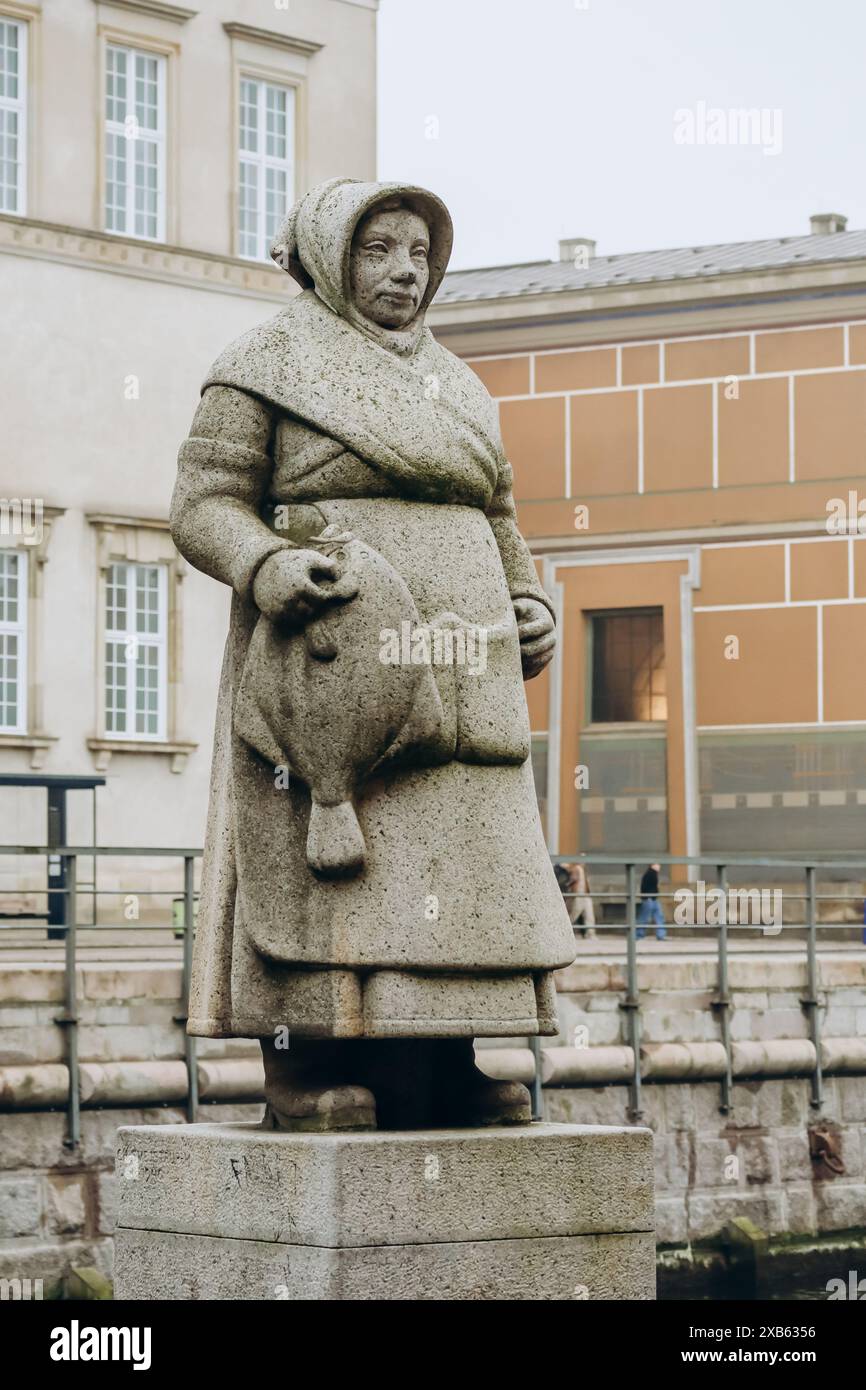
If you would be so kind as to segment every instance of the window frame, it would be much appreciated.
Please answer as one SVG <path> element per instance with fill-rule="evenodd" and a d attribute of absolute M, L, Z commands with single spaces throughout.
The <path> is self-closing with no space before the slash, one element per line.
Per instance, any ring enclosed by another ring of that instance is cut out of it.
<path fill-rule="evenodd" d="M 18 32 L 18 97 L 14 99 L 0 95 L 0 110 L 16 112 L 18 119 L 17 146 L 17 160 L 18 178 L 16 186 L 16 208 L 0 208 L 1 215 L 26 217 L 28 206 L 28 131 L 30 27 L 29 21 L 0 9 L 0 22 L 15 27 Z"/>
<path fill-rule="evenodd" d="M 27 734 L 29 725 L 29 660 L 28 643 L 30 584 L 28 551 L 15 547 L 1 547 L 0 554 L 5 556 L 14 555 L 18 561 L 18 620 L 14 623 L 0 617 L 0 636 L 15 635 L 18 639 L 18 654 L 17 697 L 18 719 L 15 725 L 0 724 L 0 735 Z M 5 704 L 5 700 L 0 703 L 0 707 Z"/>
<path fill-rule="evenodd" d="M 107 567 L 102 591 L 101 672 L 102 718 L 102 737 L 109 741 L 163 743 L 167 742 L 169 681 L 168 664 L 168 650 L 170 615 L 169 606 L 168 566 L 164 562 L 114 558 Z M 130 720 L 134 726 L 138 716 L 137 655 L 140 646 L 157 649 L 157 728 L 155 732 L 141 732 L 129 726 Z M 109 729 L 109 689 L 107 676 L 108 648 L 110 643 L 123 643 L 127 648 L 125 661 L 127 705 L 125 710 L 127 729 Z M 156 570 L 158 576 L 157 593 L 158 632 L 143 634 L 130 625 L 130 615 L 135 616 L 134 597 L 137 587 L 134 574 L 138 570 Z M 127 612 L 127 627 L 123 630 L 109 626 L 108 595 L 111 570 L 126 570 Z"/>
<path fill-rule="evenodd" d="M 299 165 L 298 150 L 301 101 L 300 83 L 289 74 L 278 76 L 259 70 L 252 64 L 242 64 L 236 71 L 235 96 L 235 134 L 233 184 L 235 190 L 233 235 L 237 258 L 256 264 L 271 264 L 265 242 L 265 229 L 267 224 L 266 189 L 266 173 L 269 168 L 278 169 L 286 173 L 286 200 L 284 213 L 278 220 L 276 229 L 295 200 L 299 183 Z M 253 154 L 243 148 L 241 140 L 243 103 L 242 96 L 244 82 L 255 83 L 259 89 L 256 107 L 259 133 L 266 135 L 267 93 L 269 88 L 285 92 L 287 100 L 286 157 L 281 159 L 260 150 Z M 259 228 L 257 235 L 261 244 L 259 253 L 253 256 L 243 250 L 244 233 L 241 227 L 241 168 L 246 163 L 258 170 L 256 210 Z"/>
<path fill-rule="evenodd" d="M 106 35 L 102 48 L 101 95 L 102 129 L 101 174 L 101 225 L 106 235 L 153 243 L 165 243 L 167 239 L 168 207 L 168 150 L 169 140 L 168 117 L 169 54 L 114 35 Z M 152 235 L 135 231 L 135 165 L 129 154 L 129 145 L 134 146 L 136 139 L 143 139 L 157 147 L 157 196 L 156 233 Z M 136 138 L 127 135 L 126 124 L 131 115 L 135 118 L 135 60 L 138 56 L 156 62 L 157 86 L 157 130 L 140 130 Z M 126 140 L 127 148 L 124 213 L 126 225 L 123 230 L 108 227 L 108 136 Z M 124 120 L 119 121 L 108 118 L 108 98 L 109 54 L 113 51 L 126 53 L 127 62 L 127 91 Z"/>

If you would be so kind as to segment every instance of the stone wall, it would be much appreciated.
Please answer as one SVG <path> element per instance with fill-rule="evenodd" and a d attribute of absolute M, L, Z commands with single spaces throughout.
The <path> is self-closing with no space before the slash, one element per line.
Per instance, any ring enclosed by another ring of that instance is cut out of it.
<path fill-rule="evenodd" d="M 800 1004 L 808 985 L 805 943 L 799 942 L 789 950 L 732 955 L 729 960 L 729 987 L 731 995 L 731 1034 L 733 1041 L 789 1039 L 806 1039 L 809 1035 L 807 1015 Z M 721 1037 L 718 1018 L 711 1006 L 717 992 L 717 965 L 714 956 L 675 956 L 642 954 L 639 959 L 641 1037 L 645 1044 L 718 1041 Z M 625 1012 L 618 1007 L 626 989 L 624 961 L 581 960 L 557 974 L 561 1031 L 554 1044 L 573 1045 L 575 1027 L 586 1027 L 586 1045 L 593 1047 L 627 1042 Z M 830 1038 L 866 1037 L 866 948 L 856 947 L 822 954 L 819 958 L 819 993 L 822 1037 Z"/>
<path fill-rule="evenodd" d="M 180 969 L 175 965 L 87 963 L 78 969 L 79 1049 L 82 1067 L 81 1143 L 76 1151 L 66 1147 L 64 1031 L 56 1022 L 63 1006 L 63 968 L 45 964 L 0 968 L 0 1115 L 0 1278 L 43 1278 L 47 1294 L 74 1265 L 110 1270 L 114 1193 L 113 1165 L 115 1133 L 120 1125 L 184 1121 L 184 1029 L 179 1021 Z M 769 1236 L 808 1237 L 866 1230 L 866 1073 L 825 1076 L 823 1105 L 812 1108 L 807 1074 L 734 1081 L 730 1113 L 720 1113 L 720 1082 L 692 1077 L 643 1085 L 643 1118 L 655 1134 L 658 1237 L 661 1248 L 676 1251 L 713 1238 L 737 1216 L 746 1216 Z M 618 1046 L 624 1053 L 623 965 L 588 959 L 558 975 L 561 1035 L 545 1044 L 547 1054 L 573 1061 L 561 1071 L 567 1083 L 545 1087 L 545 1118 L 554 1121 L 620 1125 L 629 1122 L 627 1085 L 573 1085 L 574 1057 L 582 1046 L 591 1057 Z M 645 1075 L 651 1070 L 653 1049 L 669 1043 L 718 1044 L 720 1026 L 713 1010 L 715 963 L 710 957 L 672 958 L 649 951 L 639 960 Z M 806 987 L 805 960 L 768 952 L 731 958 L 732 1034 L 739 1041 L 807 1038 L 809 1026 L 800 1002 Z M 261 1112 L 257 1045 L 243 1040 L 198 1040 L 202 1093 L 223 1102 L 203 1104 L 200 1118 L 257 1118 Z M 837 1038 L 857 1039 L 866 1033 L 866 950 L 825 953 L 820 960 L 821 1019 L 826 1049 Z M 831 1163 L 810 1157 L 810 1132 L 821 1129 L 830 1153 Z M 512 1056 L 521 1053 L 514 1039 L 505 1040 Z M 114 1105 L 98 1104 L 110 1092 Z"/>
<path fill-rule="evenodd" d="M 95 1268 L 111 1278 L 116 1204 L 114 1165 L 117 1128 L 128 1125 L 183 1123 L 185 1111 L 170 1107 L 151 1108 L 84 1110 L 81 1116 L 81 1143 L 76 1151 L 65 1147 L 65 1116 L 63 1112 L 19 1112 L 0 1115 L 0 1279 L 42 1279 L 45 1298 L 59 1296 L 72 1268 Z M 214 1105 L 205 1107 L 201 1118 L 217 1120 L 259 1119 L 263 1107 L 259 1105 Z"/>
<path fill-rule="evenodd" d="M 643 1120 L 655 1133 L 657 1240 L 660 1247 L 678 1247 L 715 1238 L 731 1220 L 746 1216 L 766 1235 L 802 1237 L 866 1230 L 866 1076 L 825 1078 L 823 1105 L 816 1111 L 810 1105 L 810 1082 L 802 1077 L 733 1084 L 730 1113 L 721 1114 L 718 1083 L 646 1085 L 642 1090 Z M 628 1090 L 623 1086 L 598 1088 L 548 1088 L 545 1092 L 545 1118 L 564 1123 L 621 1125 L 627 1122 Z M 809 1128 L 826 1129 L 842 1171 L 810 1157 Z"/>

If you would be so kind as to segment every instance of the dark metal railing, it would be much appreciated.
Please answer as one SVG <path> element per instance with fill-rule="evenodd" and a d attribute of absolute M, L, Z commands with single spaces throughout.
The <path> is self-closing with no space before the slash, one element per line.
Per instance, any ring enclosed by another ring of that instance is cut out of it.
<path fill-rule="evenodd" d="M 195 863 L 202 855 L 201 849 L 153 847 L 60 846 L 51 848 L 50 853 L 61 858 L 66 887 L 51 889 L 52 894 L 61 894 L 65 903 L 62 926 L 54 930 L 55 935 L 63 934 L 64 948 L 65 997 L 63 1009 L 55 1021 L 64 1029 L 66 1062 L 69 1076 L 65 1146 L 74 1150 L 80 1143 L 80 1075 L 78 1049 L 77 955 L 79 926 L 75 909 L 78 894 L 94 892 L 94 897 L 129 896 L 129 889 L 95 889 L 95 883 L 79 890 L 77 883 L 78 858 L 171 858 L 183 860 L 182 982 L 181 1007 L 173 1019 L 184 1028 L 184 1053 L 187 1075 L 187 1120 L 192 1123 L 197 1119 L 199 1106 L 197 1059 L 197 1039 L 186 1032 L 188 1016 L 195 920 Z M 0 845 L 0 856 L 34 857 L 49 853 L 45 847 Z M 137 930 L 135 926 L 95 922 L 86 926 L 87 931 Z M 28 929 L 45 930 L 43 923 L 17 921 L 16 930 Z M 139 896 L 163 896 L 169 889 L 140 890 Z M 28 889 L 29 893 L 38 896 L 49 891 Z M 3 889 L 5 894 L 18 890 Z"/>
<path fill-rule="evenodd" d="M 77 898 L 85 893 L 101 897 L 129 896 L 129 889 L 100 889 L 93 884 L 78 886 L 78 859 L 179 859 L 183 866 L 182 976 L 180 1009 L 173 1019 L 184 1028 L 184 1053 L 187 1075 L 187 1117 L 191 1123 L 198 1117 L 199 1105 L 196 1041 L 187 1031 L 196 903 L 195 864 L 201 849 L 156 847 L 54 846 L 49 852 L 62 858 L 66 887 L 49 891 L 62 894 L 65 905 L 63 926 L 52 934 L 63 936 L 65 983 L 64 1005 L 56 1020 L 64 1032 L 69 1079 L 66 1146 L 76 1148 L 80 1137 L 80 1084 L 76 971 L 78 945 Z M 780 923 L 776 933 L 791 925 L 806 926 L 807 991 L 802 1000 L 816 1057 L 811 1076 L 811 1105 L 819 1109 L 823 1099 L 817 934 L 820 929 L 839 925 L 818 923 L 819 901 L 862 901 L 863 893 L 818 892 L 817 874 L 847 870 L 858 881 L 866 876 L 866 858 L 801 860 L 740 855 L 708 855 L 674 856 L 654 854 L 651 862 L 666 866 L 709 866 L 715 871 L 715 887 L 727 892 L 730 870 L 781 870 L 805 875 L 805 893 L 784 893 L 784 900 L 805 903 L 804 923 Z M 649 862 L 646 856 L 596 855 L 552 855 L 553 863 L 601 866 L 624 873 L 625 922 L 597 922 L 600 931 L 626 931 L 626 989 L 620 1005 L 625 1014 L 625 1030 L 633 1055 L 633 1071 L 629 1089 L 629 1116 L 634 1123 L 642 1120 L 641 1027 L 637 942 L 640 892 L 638 870 Z M 733 1072 L 729 978 L 730 923 L 717 924 L 717 990 L 711 1005 L 716 1013 L 726 1061 L 721 1087 L 720 1109 L 726 1114 L 730 1110 Z M 0 845 L 0 856 L 24 858 L 49 854 L 47 847 Z M 623 891 L 592 892 L 588 889 L 565 897 L 582 896 L 594 901 L 622 901 Z M 139 930 L 141 924 L 94 923 L 81 926 L 85 931 Z M 536 1065 L 534 1111 L 541 1115 L 540 1065 Z M 163 886 L 139 891 L 141 896 L 163 896 L 172 891 Z M 45 930 L 44 921 L 18 922 L 16 929 Z M 667 932 L 684 930 L 676 924 L 665 923 Z M 538 1038 L 530 1041 L 538 1061 Z M 27 889 L 36 897 L 50 890 Z M 677 894 L 659 892 L 658 898 L 669 899 Z M 0 895 L 21 890 L 1 889 Z"/>
<path fill-rule="evenodd" d="M 865 893 L 817 892 L 817 873 L 849 871 L 856 880 L 866 877 L 866 857 L 838 859 L 801 859 L 730 854 L 677 856 L 655 854 L 629 858 L 603 854 L 552 855 L 553 863 L 625 869 L 626 923 L 596 923 L 603 930 L 625 928 L 627 935 L 626 949 L 626 991 L 620 1007 L 626 1012 L 626 1031 L 633 1054 L 633 1074 L 629 1089 L 629 1116 L 635 1123 L 641 1120 L 640 1014 L 637 963 L 638 900 L 641 896 L 636 876 L 639 865 L 687 866 L 689 878 L 694 867 L 712 867 L 717 879 L 713 886 L 728 895 L 730 869 L 787 871 L 805 875 L 805 893 L 783 892 L 783 902 L 802 901 L 806 906 L 804 923 L 779 923 L 778 932 L 791 925 L 806 927 L 807 992 L 800 1001 L 806 1013 L 815 1056 L 811 1079 L 811 1105 L 818 1110 L 823 1102 L 823 1087 L 817 934 L 822 927 L 838 929 L 839 923 L 821 924 L 818 920 L 818 900 L 863 902 Z M 721 1084 L 720 1110 L 726 1114 L 730 1111 L 733 1076 L 733 1052 L 730 1021 L 732 1003 L 729 988 L 730 923 L 726 919 L 713 926 L 717 933 L 717 991 L 712 1004 L 719 1020 L 720 1038 L 725 1054 L 725 1070 Z M 565 898 L 588 897 L 591 901 L 621 899 L 622 893 L 610 891 L 595 894 L 587 889 L 564 894 Z M 665 931 L 684 930 L 677 925 L 665 923 Z M 665 900 L 677 894 L 658 892 L 657 897 Z M 758 923 L 734 924 L 753 930 Z"/>

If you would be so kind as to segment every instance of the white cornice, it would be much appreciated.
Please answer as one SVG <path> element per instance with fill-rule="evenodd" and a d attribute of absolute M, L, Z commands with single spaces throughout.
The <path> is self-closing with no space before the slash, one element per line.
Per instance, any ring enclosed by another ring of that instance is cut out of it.
<path fill-rule="evenodd" d="M 94 0 L 95 4 L 144 14 L 150 17 L 163 19 L 172 22 L 183 24 L 195 17 L 200 11 L 168 3 L 163 0 Z"/>
<path fill-rule="evenodd" d="M 826 519 L 783 522 L 743 523 L 664 530 L 647 530 L 582 536 L 578 541 L 569 535 L 526 537 L 532 554 L 556 560 L 590 552 L 624 551 L 634 547 L 716 544 L 721 541 L 738 542 L 758 545 L 778 543 L 787 539 L 826 538 Z"/>
<path fill-rule="evenodd" d="M 127 238 L 0 214 L 0 253 L 50 261 L 203 290 L 265 300 L 280 305 L 292 297 L 292 283 L 287 275 L 266 264 L 199 251 Z"/>
<path fill-rule="evenodd" d="M 303 56 L 312 56 L 322 49 L 323 44 L 291 36 L 278 31 L 270 31 L 239 22 L 229 21 L 223 23 L 223 29 L 231 37 L 265 44 L 271 47 L 279 47 Z"/>
<path fill-rule="evenodd" d="M 89 524 L 105 528 L 118 527 L 154 529 L 168 532 L 170 524 L 168 518 L 147 518 L 122 514 L 86 513 L 86 519 Z"/>

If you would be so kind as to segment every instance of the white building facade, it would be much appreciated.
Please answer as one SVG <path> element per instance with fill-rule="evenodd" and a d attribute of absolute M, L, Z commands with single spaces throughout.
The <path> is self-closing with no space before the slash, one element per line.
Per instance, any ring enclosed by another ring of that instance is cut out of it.
<path fill-rule="evenodd" d="M 188 430 L 206 370 L 228 341 L 274 313 L 293 291 L 289 279 L 267 260 L 267 246 L 288 205 L 309 187 L 332 176 L 375 177 L 376 0 L 194 0 L 196 9 L 155 0 L 0 0 L 0 264 L 4 346 L 2 430 L 0 434 L 0 773 L 102 776 L 107 782 L 97 793 L 99 842 L 108 845 L 197 846 L 203 841 L 216 693 L 228 612 L 228 590 L 188 568 L 173 549 L 166 521 L 178 447 Z M 5 844 L 45 844 L 45 792 L 1 787 L 0 838 Z M 2 886 L 44 884 L 44 863 L 0 861 Z M 92 843 L 89 799 L 71 795 L 67 841 Z M 179 883 L 177 864 L 138 880 Z M 123 880 L 105 860 L 100 883 Z"/>

